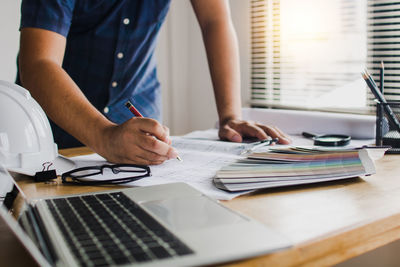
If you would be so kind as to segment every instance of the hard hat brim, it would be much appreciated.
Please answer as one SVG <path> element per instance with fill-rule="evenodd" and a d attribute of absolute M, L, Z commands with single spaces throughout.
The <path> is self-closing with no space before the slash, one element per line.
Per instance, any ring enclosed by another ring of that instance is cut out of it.
<path fill-rule="evenodd" d="M 51 162 L 52 164 L 49 169 L 51 170 L 55 168 L 57 175 L 61 175 L 61 174 L 70 170 L 76 168 L 76 166 L 75 162 L 61 155 L 59 155 L 52 161 Z M 6 168 L 10 171 L 30 176 L 34 176 L 36 172 L 42 171 L 44 167 L 42 166 L 35 166 L 33 167 L 21 168 L 13 167 Z"/>

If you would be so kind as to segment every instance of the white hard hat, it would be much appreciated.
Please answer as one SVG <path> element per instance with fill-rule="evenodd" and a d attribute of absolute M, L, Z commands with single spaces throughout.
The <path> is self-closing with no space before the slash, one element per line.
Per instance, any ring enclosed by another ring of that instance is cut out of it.
<path fill-rule="evenodd" d="M 52 163 L 58 172 L 64 171 L 74 167 L 69 160 L 58 156 L 57 146 L 54 142 L 53 136 L 49 122 L 44 112 L 40 106 L 31 96 L 27 90 L 15 84 L 4 81 L 0 81 L 0 162 L 9 170 L 30 175 L 34 175 L 38 171 L 42 171 L 48 163 Z M 60 166 L 60 171 L 56 168 Z"/>

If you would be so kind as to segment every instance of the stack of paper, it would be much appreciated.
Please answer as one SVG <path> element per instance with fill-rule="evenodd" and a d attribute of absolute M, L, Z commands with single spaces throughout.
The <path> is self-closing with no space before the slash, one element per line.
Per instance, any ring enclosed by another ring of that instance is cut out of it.
<path fill-rule="evenodd" d="M 292 147 L 280 149 L 271 149 L 267 152 L 255 153 L 251 153 L 244 159 L 239 160 L 219 170 L 214 178 L 214 183 L 218 188 L 232 192 L 236 191 L 275 187 L 304 184 L 343 179 L 374 174 L 375 170 L 373 162 L 369 156 L 367 149 L 361 149 L 321 150 Z"/>

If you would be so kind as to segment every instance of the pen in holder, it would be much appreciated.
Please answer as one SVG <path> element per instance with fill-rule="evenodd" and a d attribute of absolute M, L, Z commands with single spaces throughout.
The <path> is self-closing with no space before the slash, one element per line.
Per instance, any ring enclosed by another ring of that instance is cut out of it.
<path fill-rule="evenodd" d="M 384 103 L 377 102 L 377 126 L 376 145 L 388 145 L 393 147 L 386 152 L 388 154 L 400 154 L 400 133 L 388 119 L 386 114 L 383 112 L 381 112 L 385 105 L 389 105 L 393 111 L 394 115 L 400 120 L 400 101 L 388 101 Z"/>
<path fill-rule="evenodd" d="M 386 101 L 382 96 L 382 101 L 376 99 L 377 104 L 376 109 L 376 146 L 388 145 L 393 147 L 386 152 L 388 153 L 396 154 L 400 153 L 400 134 L 398 126 L 398 122 L 400 119 L 400 101 Z M 380 71 L 380 84 L 379 88 L 380 92 L 383 97 L 384 90 L 384 66 L 382 61 Z M 392 111 L 390 112 L 384 112 L 387 111 Z"/>

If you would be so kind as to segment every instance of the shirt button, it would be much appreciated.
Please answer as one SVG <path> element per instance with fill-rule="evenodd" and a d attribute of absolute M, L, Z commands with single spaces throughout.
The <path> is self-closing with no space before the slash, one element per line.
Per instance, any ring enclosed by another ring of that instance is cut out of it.
<path fill-rule="evenodd" d="M 117 58 L 120 59 L 122 59 L 124 55 L 124 54 L 120 52 L 120 53 L 117 54 Z"/>
<path fill-rule="evenodd" d="M 109 112 L 109 108 L 107 107 L 106 106 L 103 110 L 105 114 L 106 113 L 107 114 Z"/>
<path fill-rule="evenodd" d="M 125 18 L 123 21 L 123 24 L 128 25 L 130 22 L 129 18 Z"/>
<path fill-rule="evenodd" d="M 114 82 L 113 81 L 111 85 L 113 88 L 117 87 L 118 83 L 115 81 Z"/>

